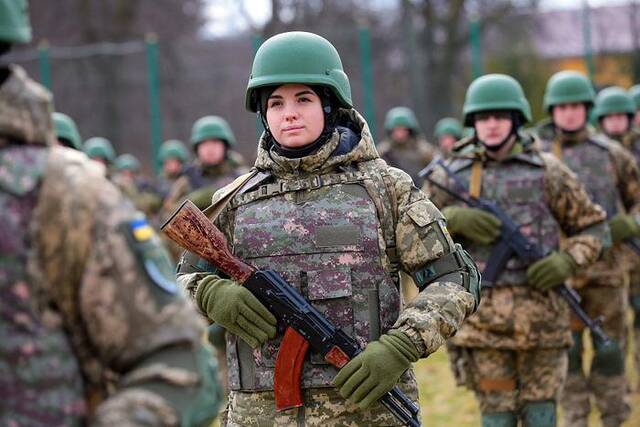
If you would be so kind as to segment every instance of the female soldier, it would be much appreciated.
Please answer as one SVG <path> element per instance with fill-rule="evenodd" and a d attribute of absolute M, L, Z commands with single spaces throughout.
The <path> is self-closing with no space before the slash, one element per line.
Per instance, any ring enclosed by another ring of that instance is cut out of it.
<path fill-rule="evenodd" d="M 454 245 L 439 212 L 403 171 L 389 167 L 377 154 L 367 123 L 352 106 L 349 82 L 336 49 L 324 38 L 304 31 L 279 34 L 266 41 L 256 53 L 246 95 L 246 108 L 258 114 L 266 129 L 259 142 L 254 171 L 215 193 L 210 211 L 220 212 L 213 219 L 231 244 L 234 253 L 256 267 L 276 270 L 320 311 L 362 345 L 364 351 L 339 371 L 312 353 L 304 363 L 302 382 L 306 406 L 276 413 L 274 403 L 274 363 L 282 336 L 276 330 L 276 319 L 248 290 L 214 272 L 197 271 L 203 262 L 186 253 L 179 268 L 180 279 L 203 314 L 226 329 L 230 390 L 227 425 L 336 425 L 399 425 L 395 418 L 377 400 L 397 383 L 417 403 L 417 386 L 410 364 L 434 352 L 478 306 L 479 285 L 476 267 L 460 246 Z M 398 270 L 411 273 L 422 291 L 403 311 L 398 290 Z"/>

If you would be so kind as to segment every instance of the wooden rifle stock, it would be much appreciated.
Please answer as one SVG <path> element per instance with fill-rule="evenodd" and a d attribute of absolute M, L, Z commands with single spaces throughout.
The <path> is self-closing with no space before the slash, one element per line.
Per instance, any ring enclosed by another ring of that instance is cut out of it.
<path fill-rule="evenodd" d="M 228 247 L 227 241 L 222 233 L 197 207 L 194 203 L 187 199 L 180 206 L 164 224 L 161 228 L 169 238 L 177 243 L 183 248 L 197 255 L 201 258 L 214 265 L 233 279 L 241 283 L 245 282 L 256 269 L 241 260 L 232 254 Z"/>

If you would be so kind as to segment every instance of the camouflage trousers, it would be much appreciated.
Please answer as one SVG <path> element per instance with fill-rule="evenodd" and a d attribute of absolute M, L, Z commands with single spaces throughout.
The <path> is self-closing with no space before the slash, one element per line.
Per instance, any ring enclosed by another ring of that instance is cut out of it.
<path fill-rule="evenodd" d="M 633 344 L 633 356 L 636 372 L 640 373 L 640 263 L 637 263 L 638 267 L 634 268 L 631 272 L 630 277 L 630 292 L 629 299 L 631 307 L 633 311 L 633 321 L 632 334 L 634 343 Z M 636 391 L 640 391 L 640 379 L 636 387 Z"/>
<path fill-rule="evenodd" d="M 561 405 L 564 411 L 565 427 L 586 427 L 588 423 L 588 416 L 591 409 L 590 398 L 593 394 L 601 416 L 603 427 L 619 426 L 630 416 L 630 411 L 627 380 L 624 373 L 624 363 L 620 368 L 621 373 L 606 372 L 607 363 L 601 363 L 597 367 L 595 356 L 588 374 L 583 369 L 581 355 L 585 352 L 579 335 L 570 351 L 577 355 L 577 367 L 569 370 L 561 399 Z M 626 347 L 626 313 L 628 306 L 627 287 L 589 286 L 578 291 L 583 300 L 582 305 L 586 312 L 593 318 L 602 316 L 604 330 L 620 347 L 623 354 Z M 575 332 L 585 334 L 583 325 L 577 319 L 571 323 Z"/>
<path fill-rule="evenodd" d="M 566 372 L 566 350 L 562 348 L 519 350 L 510 350 L 487 348 L 465 348 L 463 353 L 467 361 L 466 365 L 467 385 L 472 388 L 479 403 L 480 409 L 483 414 L 502 412 L 520 412 L 526 403 L 537 401 L 555 401 L 562 387 Z"/>
<path fill-rule="evenodd" d="M 270 391 L 258 392 L 249 392 L 231 391 L 229 395 L 227 410 L 221 421 L 221 426 L 234 427 L 244 426 L 261 427 L 306 426 L 341 427 L 378 426 L 403 426 L 381 403 L 376 403 L 366 410 L 362 411 L 356 406 L 344 400 L 334 388 L 325 389 L 307 389 L 303 391 L 305 406 L 278 412 L 275 409 L 274 393 Z M 417 386 L 414 382 L 412 385 L 401 384 L 400 388 L 418 405 Z"/>

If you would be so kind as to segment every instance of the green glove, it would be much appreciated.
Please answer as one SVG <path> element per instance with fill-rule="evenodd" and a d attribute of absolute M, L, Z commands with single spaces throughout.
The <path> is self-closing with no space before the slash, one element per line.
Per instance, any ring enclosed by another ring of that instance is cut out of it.
<path fill-rule="evenodd" d="M 609 221 L 609 225 L 611 232 L 613 243 L 617 243 L 628 239 L 628 238 L 640 236 L 640 225 L 636 221 L 633 215 L 623 214 L 618 214 Z"/>
<path fill-rule="evenodd" d="M 575 273 L 577 265 L 573 258 L 567 252 L 562 251 L 558 252 L 554 252 L 531 265 L 527 270 L 527 276 L 530 284 L 535 288 L 539 290 L 544 291 L 559 285 Z"/>
<path fill-rule="evenodd" d="M 344 398 L 358 405 L 361 409 L 365 409 L 378 400 L 388 391 L 394 387 L 403 373 L 410 367 L 411 363 L 418 360 L 419 354 L 410 338 L 402 332 L 395 330 L 391 330 L 386 334 L 382 335 L 379 340 L 370 342 L 363 351 L 343 367 L 333 380 L 334 385 L 339 388 L 339 394 Z"/>
<path fill-rule="evenodd" d="M 201 279 L 196 292 L 196 301 L 199 308 L 207 314 L 209 318 L 240 338 L 254 349 L 276 335 L 276 319 L 252 293 L 242 286 L 232 280 L 222 279 L 217 276 L 211 275 Z"/>
<path fill-rule="evenodd" d="M 204 210 L 211 204 L 213 195 L 217 189 L 213 187 L 209 186 L 198 189 L 192 192 L 187 195 L 187 199 L 191 200 L 200 210 Z"/>
<path fill-rule="evenodd" d="M 442 212 L 447 220 L 447 226 L 450 232 L 454 234 L 460 235 L 476 243 L 487 245 L 493 242 L 500 234 L 501 221 L 495 216 L 480 209 L 450 206 L 443 209 Z"/>

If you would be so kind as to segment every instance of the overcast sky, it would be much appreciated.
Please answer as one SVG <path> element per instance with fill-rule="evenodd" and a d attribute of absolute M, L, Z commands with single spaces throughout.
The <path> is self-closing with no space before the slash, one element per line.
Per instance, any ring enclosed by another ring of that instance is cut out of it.
<path fill-rule="evenodd" d="M 226 36 L 241 31 L 246 30 L 247 25 L 245 20 L 238 11 L 238 0 L 206 0 L 210 3 L 206 10 L 209 21 L 206 29 L 206 33 L 214 37 L 219 36 Z M 269 0 L 244 0 L 247 5 L 247 11 L 251 16 L 252 20 L 259 25 L 267 19 L 270 14 Z M 576 8 L 581 6 L 583 0 L 541 0 L 541 6 L 543 10 L 547 10 L 569 8 Z M 589 5 L 593 7 L 628 3 L 631 0 L 588 0 Z M 381 8 L 395 7 L 397 0 L 371 0 L 372 7 Z"/>

